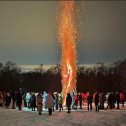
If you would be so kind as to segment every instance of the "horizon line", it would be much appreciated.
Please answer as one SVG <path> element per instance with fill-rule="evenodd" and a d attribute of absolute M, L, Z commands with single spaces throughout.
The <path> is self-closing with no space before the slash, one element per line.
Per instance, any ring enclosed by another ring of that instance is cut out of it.
<path fill-rule="evenodd" d="M 22 72 L 26 72 L 35 71 L 35 69 L 39 68 L 40 64 L 39 65 L 35 64 L 31 65 L 33 64 L 19 64 L 18 66 L 21 68 Z M 95 63 L 97 64 L 77 64 L 77 66 L 84 66 L 88 68 L 91 68 L 99 64 L 100 63 Z M 53 66 L 56 66 L 58 64 L 47 64 L 49 65 L 42 64 L 43 66 L 42 65 L 43 69 L 43 70 L 47 70 Z M 105 65 L 109 65 L 111 63 L 104 63 Z"/>

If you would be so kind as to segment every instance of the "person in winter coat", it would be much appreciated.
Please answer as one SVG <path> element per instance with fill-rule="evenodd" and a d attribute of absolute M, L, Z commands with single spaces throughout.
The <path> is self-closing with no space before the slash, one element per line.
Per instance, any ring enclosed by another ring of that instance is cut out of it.
<path fill-rule="evenodd" d="M 63 111 L 63 105 L 62 107 L 63 101 L 62 95 L 61 97 L 60 95 L 58 99 L 59 109 L 60 109 L 59 112 L 60 112 L 62 108 Z"/>
<path fill-rule="evenodd" d="M 40 92 L 37 96 L 37 109 L 40 116 L 42 112 L 42 110 L 43 102 L 42 104 L 43 100 L 41 93 Z"/>
<path fill-rule="evenodd" d="M 88 112 L 90 107 L 90 111 L 92 111 L 92 103 L 93 97 L 91 93 L 88 93 L 87 100 L 88 108 Z"/>
<path fill-rule="evenodd" d="M 34 93 L 33 93 L 31 97 L 31 105 L 32 111 L 35 111 L 36 105 L 36 97 Z"/>
<path fill-rule="evenodd" d="M 12 109 L 15 109 L 16 107 L 15 108 L 16 104 L 16 92 L 12 92 L 11 96 L 12 100 Z"/>
<path fill-rule="evenodd" d="M 66 113 L 70 113 L 71 111 L 72 98 L 70 94 L 71 93 L 68 93 L 66 99 L 66 105 L 68 109 L 68 112 Z"/>
<path fill-rule="evenodd" d="M 11 97 L 9 93 L 8 92 L 5 98 L 5 102 L 6 108 L 9 108 L 11 101 Z"/>
<path fill-rule="evenodd" d="M 94 111 L 99 111 L 99 96 L 98 92 L 96 92 L 94 100 L 95 100 L 95 104 L 96 110 Z"/>
<path fill-rule="evenodd" d="M 121 92 L 120 95 L 120 100 L 122 104 L 122 107 L 124 107 L 125 97 L 124 93 Z"/>
<path fill-rule="evenodd" d="M 21 109 L 22 101 L 22 95 L 20 89 L 17 93 L 17 105 L 19 110 L 23 110 Z"/>
<path fill-rule="evenodd" d="M 74 96 L 74 101 L 73 108 L 76 109 L 77 109 L 78 105 L 78 95 L 76 93 Z"/>
<path fill-rule="evenodd" d="M 46 102 L 46 106 L 48 109 L 49 116 L 50 115 L 52 115 L 52 111 L 54 100 L 50 92 L 47 96 Z"/>
<path fill-rule="evenodd" d="M 102 109 L 103 111 L 104 107 L 105 97 L 103 92 L 99 94 L 99 97 L 100 109 Z"/>

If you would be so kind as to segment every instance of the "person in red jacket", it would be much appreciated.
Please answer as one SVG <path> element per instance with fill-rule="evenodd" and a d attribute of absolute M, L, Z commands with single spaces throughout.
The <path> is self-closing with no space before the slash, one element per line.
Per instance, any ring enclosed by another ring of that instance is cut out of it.
<path fill-rule="evenodd" d="M 76 95 L 78 94 L 74 95 L 74 109 L 77 109 L 78 105 L 78 95 Z"/>
<path fill-rule="evenodd" d="M 120 95 L 120 100 L 122 104 L 122 107 L 124 107 L 125 96 L 124 93 L 121 92 Z"/>

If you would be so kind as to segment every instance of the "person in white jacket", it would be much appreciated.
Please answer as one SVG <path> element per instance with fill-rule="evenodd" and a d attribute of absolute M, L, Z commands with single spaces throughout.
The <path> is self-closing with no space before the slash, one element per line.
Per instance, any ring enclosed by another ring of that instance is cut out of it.
<path fill-rule="evenodd" d="M 46 106 L 48 109 L 49 116 L 50 115 L 52 115 L 53 102 L 54 99 L 53 98 L 50 92 L 47 96 L 46 101 Z"/>

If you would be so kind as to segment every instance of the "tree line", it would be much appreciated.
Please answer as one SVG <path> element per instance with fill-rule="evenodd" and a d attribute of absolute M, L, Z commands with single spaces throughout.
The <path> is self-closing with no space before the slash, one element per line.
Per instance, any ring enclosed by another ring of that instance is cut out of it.
<path fill-rule="evenodd" d="M 9 61 L 5 63 L 6 64 L 0 63 L 0 90 L 6 91 L 9 90 L 15 90 L 19 88 L 21 88 L 27 91 L 49 91 L 56 92 L 54 91 L 61 92 L 62 88 L 61 79 L 61 74 L 60 76 L 61 70 L 60 66 L 58 63 L 56 66 L 50 67 L 46 72 L 43 68 L 43 64 L 39 64 L 41 65 L 33 71 L 27 72 L 22 72 L 20 67 L 15 63 L 11 62 L 13 61 Z M 80 92 L 84 92 L 91 91 L 93 92 L 98 91 L 102 91 L 106 92 L 111 91 L 122 91 L 126 93 L 126 59 L 123 59 L 125 60 L 115 62 L 111 64 L 107 65 L 103 63 L 98 63 L 94 66 L 89 68 L 84 66 L 77 66 L 77 91 Z"/>

